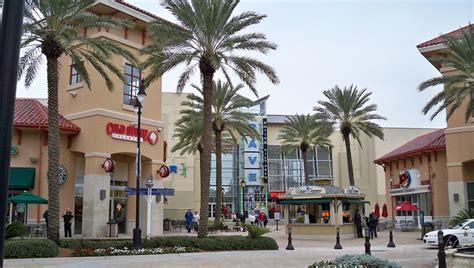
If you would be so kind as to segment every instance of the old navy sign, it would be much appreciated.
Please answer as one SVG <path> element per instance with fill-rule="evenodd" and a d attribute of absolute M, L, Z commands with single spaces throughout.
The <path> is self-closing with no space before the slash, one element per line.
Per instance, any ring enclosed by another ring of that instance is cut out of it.
<path fill-rule="evenodd" d="M 106 133 L 112 136 L 112 138 L 117 139 L 131 141 L 136 142 L 138 137 L 138 129 L 133 126 L 127 126 L 120 124 L 109 122 L 106 126 Z M 152 145 L 156 144 L 158 140 L 158 133 L 155 131 L 151 131 L 142 128 L 140 131 L 140 140 L 141 142 L 145 141 Z"/>

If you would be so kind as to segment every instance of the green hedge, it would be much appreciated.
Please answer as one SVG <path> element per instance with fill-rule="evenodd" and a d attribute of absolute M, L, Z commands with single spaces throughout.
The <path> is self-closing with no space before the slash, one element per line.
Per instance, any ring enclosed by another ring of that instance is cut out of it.
<path fill-rule="evenodd" d="M 191 248 L 208 251 L 215 251 L 219 250 L 223 251 L 228 250 L 278 250 L 278 245 L 274 239 L 267 237 L 263 237 L 251 239 L 247 237 L 237 236 L 212 236 L 202 239 L 196 237 L 184 236 L 176 236 L 172 237 L 159 237 L 148 240 L 142 239 L 144 248 L 159 248 L 182 247 Z M 60 240 L 60 246 L 62 247 L 74 249 L 87 249 L 94 250 L 100 248 L 108 248 L 112 247 L 117 248 L 132 248 L 132 240 L 85 240 L 69 239 L 67 240 Z"/>
<path fill-rule="evenodd" d="M 4 258 L 33 258 L 52 257 L 56 257 L 58 253 L 58 247 L 53 241 L 45 239 L 23 239 L 19 240 L 11 240 L 5 241 L 5 245 Z"/>

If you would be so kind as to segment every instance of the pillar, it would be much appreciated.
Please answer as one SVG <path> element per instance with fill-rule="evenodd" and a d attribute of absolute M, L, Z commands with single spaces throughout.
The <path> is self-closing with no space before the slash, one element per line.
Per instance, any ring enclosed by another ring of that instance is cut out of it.
<path fill-rule="evenodd" d="M 106 236 L 107 225 L 109 209 L 110 191 L 110 176 L 103 170 L 101 166 L 105 159 L 110 156 L 109 154 L 97 153 L 90 153 L 85 155 L 84 191 L 83 198 L 83 215 L 82 232 L 83 236 L 93 238 Z M 100 194 L 101 190 L 105 190 L 105 199 L 101 200 Z"/>

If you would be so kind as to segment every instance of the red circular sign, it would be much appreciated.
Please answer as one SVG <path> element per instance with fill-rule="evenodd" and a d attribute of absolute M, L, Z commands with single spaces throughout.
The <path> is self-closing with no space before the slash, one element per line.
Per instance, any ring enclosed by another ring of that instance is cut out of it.
<path fill-rule="evenodd" d="M 115 167 L 115 161 L 113 159 L 109 158 L 107 158 L 102 165 L 102 167 L 105 171 L 106 172 L 113 172 Z"/>
<path fill-rule="evenodd" d="M 161 178 L 165 178 L 169 176 L 170 172 L 169 168 L 167 166 L 163 165 L 158 169 L 158 172 L 157 172 L 160 176 Z"/>

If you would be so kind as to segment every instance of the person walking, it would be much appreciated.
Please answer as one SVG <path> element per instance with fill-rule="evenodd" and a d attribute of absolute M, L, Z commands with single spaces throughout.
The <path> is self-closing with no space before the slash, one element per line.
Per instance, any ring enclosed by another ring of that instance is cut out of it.
<path fill-rule="evenodd" d="M 191 209 L 188 209 L 188 210 L 185 215 L 185 218 L 186 228 L 189 234 L 191 232 L 193 221 L 194 216 L 191 211 Z"/>
<path fill-rule="evenodd" d="M 199 211 L 195 211 L 194 215 L 193 216 L 193 228 L 196 233 L 198 232 L 198 225 L 200 218 L 200 216 L 198 212 Z"/>
<path fill-rule="evenodd" d="M 66 208 L 66 211 L 62 217 L 63 217 L 64 223 L 65 237 L 72 237 L 71 224 L 72 226 L 72 220 L 74 217 L 72 213 L 69 209 L 70 208 Z"/>
<path fill-rule="evenodd" d="M 268 223 L 268 218 L 266 214 L 264 212 L 263 217 L 263 222 L 265 229 Z"/>
<path fill-rule="evenodd" d="M 43 218 L 45 219 L 46 227 L 48 226 L 48 210 L 45 210 L 43 214 Z"/>
<path fill-rule="evenodd" d="M 368 225 L 370 237 L 370 239 L 373 239 L 375 234 L 375 238 L 376 236 L 376 228 L 377 224 L 375 215 L 373 214 L 375 213 L 371 213 L 369 214 Z"/>
<path fill-rule="evenodd" d="M 363 238 L 362 229 L 362 219 L 358 209 L 357 209 L 355 214 L 354 217 L 354 222 L 356 226 L 357 236 L 357 238 Z"/>

